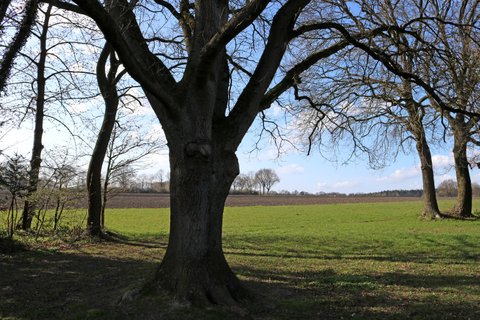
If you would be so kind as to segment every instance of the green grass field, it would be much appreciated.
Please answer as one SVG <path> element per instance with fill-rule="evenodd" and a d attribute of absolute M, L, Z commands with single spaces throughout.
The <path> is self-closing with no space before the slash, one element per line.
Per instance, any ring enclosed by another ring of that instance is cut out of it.
<path fill-rule="evenodd" d="M 330 205 L 226 208 L 224 232 L 224 249 L 230 265 L 247 286 L 259 294 L 259 300 L 247 307 L 250 319 L 480 319 L 480 221 L 443 220 L 439 221 L 426 221 L 419 218 L 421 202 L 396 202 L 392 203 L 363 203 Z M 85 259 L 107 258 L 116 262 L 128 261 L 128 267 L 137 266 L 138 275 L 125 276 L 125 282 L 105 279 L 111 292 L 103 298 L 111 300 L 128 286 L 128 281 L 147 277 L 161 258 L 168 236 L 168 211 L 164 209 L 116 209 L 107 211 L 106 222 L 108 229 L 129 238 L 124 244 L 87 244 L 75 249 L 54 249 L 49 255 L 81 256 Z M 160 308 L 153 313 L 160 319 L 234 319 L 241 316 L 223 311 L 186 311 L 181 308 Z M 106 302 L 92 309 L 76 303 L 70 318 L 110 319 L 134 318 L 122 309 Z M 11 305 L 0 302 L 0 317 L 12 319 L 29 319 L 22 311 L 14 312 L 15 298 Z M 141 318 L 152 312 L 151 302 L 127 307 Z M 451 202 L 443 201 L 440 206 L 445 210 L 451 206 Z M 22 253 L 25 259 L 34 259 L 27 253 Z M 477 200 L 474 205 L 477 212 L 480 204 Z M 2 314 L 2 307 L 8 308 L 8 313 Z M 0 288 L 6 281 L 0 280 Z"/>

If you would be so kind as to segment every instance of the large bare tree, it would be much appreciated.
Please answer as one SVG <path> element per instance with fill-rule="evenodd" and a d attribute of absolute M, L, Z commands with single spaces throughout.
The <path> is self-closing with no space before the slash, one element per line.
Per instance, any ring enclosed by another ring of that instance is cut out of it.
<path fill-rule="evenodd" d="M 440 216 L 436 199 L 431 156 L 428 144 L 426 123 L 441 127 L 433 108 L 446 119 L 453 137 L 453 151 L 459 191 L 456 204 L 452 211 L 455 216 L 466 217 L 471 216 L 472 202 L 471 183 L 468 166 L 467 147 L 470 142 L 479 143 L 473 138 L 477 132 L 478 115 L 479 61 L 478 63 L 480 25 L 478 18 L 478 2 L 466 0 L 431 1 L 413 0 L 397 2 L 387 1 L 352 1 L 348 6 L 344 0 L 331 1 L 351 24 L 362 30 L 367 29 L 374 25 L 394 25 L 398 27 L 403 23 L 410 24 L 412 33 L 406 33 L 396 28 L 369 42 L 368 47 L 361 44 L 357 45 L 370 55 L 363 59 L 356 55 L 345 55 L 348 60 L 343 60 L 334 69 L 332 73 L 338 77 L 339 70 L 345 69 L 345 63 L 353 66 L 338 80 L 333 81 L 338 91 L 352 90 L 345 95 L 360 97 L 368 96 L 378 101 L 384 101 L 386 108 L 373 108 L 373 114 L 377 113 L 380 119 L 386 115 L 393 120 L 387 122 L 401 127 L 395 131 L 401 133 L 403 127 L 414 138 L 421 165 L 424 191 L 424 213 L 430 217 Z M 354 122 L 359 126 L 358 109 Z M 351 82 L 363 85 L 354 87 Z M 379 64 L 372 56 L 383 62 Z"/>
<path fill-rule="evenodd" d="M 274 170 L 273 169 L 263 168 L 265 169 L 261 169 L 255 173 L 255 178 L 257 182 L 260 186 L 262 193 L 263 194 L 269 193 L 274 184 L 280 182 L 280 180 L 278 176 Z"/>
<path fill-rule="evenodd" d="M 170 167 L 171 212 L 169 244 L 155 277 L 146 288 L 161 288 L 170 292 L 177 298 L 194 302 L 234 305 L 244 296 L 245 291 L 226 261 L 222 248 L 222 221 L 224 204 L 232 183 L 239 172 L 238 160 L 235 153 L 247 131 L 260 113 L 301 80 L 301 75 L 319 61 L 352 44 L 368 50 L 368 37 L 383 34 L 393 29 L 408 30 L 409 24 L 372 26 L 364 31 L 354 25 L 345 27 L 341 16 L 337 16 L 327 1 L 290 0 L 280 1 L 254 0 L 246 2 L 190 0 L 170 1 L 151 0 L 139 1 L 115 0 L 73 0 L 81 9 L 95 21 L 129 73 L 142 87 L 165 132 L 169 147 Z M 382 60 L 381 54 L 371 49 L 370 54 L 376 59 Z"/>
<path fill-rule="evenodd" d="M 436 196 L 432 158 L 428 141 L 434 134 L 434 130 L 438 122 L 438 117 L 430 102 L 428 94 L 411 79 L 398 76 L 388 70 L 384 64 L 380 64 L 363 51 L 358 49 L 343 52 L 334 59 L 329 59 L 330 63 L 324 65 L 325 72 L 314 77 L 313 90 L 321 92 L 316 99 L 323 98 L 319 102 L 331 105 L 331 111 L 344 116 L 331 119 L 330 126 L 335 127 L 337 131 L 351 130 L 349 138 L 355 140 L 355 147 L 368 154 L 371 166 L 382 167 L 394 158 L 399 150 L 408 151 L 407 143 L 413 140 L 419 158 L 422 177 L 424 206 L 423 215 L 429 218 L 440 217 Z M 369 46 L 394 64 L 396 68 L 408 74 L 424 77 L 425 59 L 422 55 L 429 55 L 436 49 L 423 38 L 429 26 L 418 22 L 415 26 L 415 37 L 411 37 L 397 30 L 392 30 L 386 35 L 370 41 Z M 353 20 L 360 29 L 368 28 L 368 24 L 379 25 L 384 24 L 399 25 L 399 21 L 408 21 L 410 16 L 416 16 L 420 21 L 424 14 L 425 7 L 416 1 L 405 1 L 396 3 L 387 0 L 376 2 L 362 1 L 364 11 L 373 13 L 356 20 L 349 7 L 342 0 L 335 3 L 338 9 Z M 319 130 L 319 126 L 308 125 L 313 130 L 307 130 L 311 143 L 314 138 L 318 141 L 324 133 Z M 338 123 L 338 119 L 348 122 L 348 126 Z M 350 115 L 351 120 L 344 120 Z"/>
<path fill-rule="evenodd" d="M 280 74 L 278 84 L 273 87 L 272 82 L 284 57 L 289 43 L 309 32 L 321 29 L 329 30 L 330 25 L 322 25 L 309 28 L 301 27 L 299 17 L 310 1 L 294 0 L 279 4 L 272 3 L 267 11 L 270 1 L 251 1 L 243 5 L 234 3 L 205 1 L 170 3 L 166 1 L 129 2 L 121 0 L 102 3 L 95 1 L 74 1 L 96 22 L 130 74 L 143 88 L 164 129 L 169 147 L 171 174 L 171 223 L 168 249 L 150 287 L 159 287 L 172 292 L 176 297 L 202 303 L 236 304 L 243 291 L 239 281 L 229 267 L 223 254 L 221 234 L 224 203 L 233 181 L 239 172 L 235 151 L 259 112 L 266 108 L 293 84 L 294 76 L 337 49 L 328 45 L 321 47 L 296 65 L 291 73 Z M 231 80 L 229 66 L 245 72 L 242 76 L 246 81 L 244 88 L 231 96 L 229 91 Z M 241 57 L 244 50 L 236 50 L 234 42 L 249 38 L 252 45 L 258 46 L 258 64 L 251 60 L 253 53 Z M 150 22 L 147 29 L 136 16 L 151 15 Z M 258 33 L 252 25 L 263 23 L 263 33 Z"/>
<path fill-rule="evenodd" d="M 432 9 L 439 18 L 435 20 L 433 26 L 438 32 L 436 39 L 436 45 L 438 49 L 428 62 L 431 67 L 428 80 L 441 92 L 443 100 L 450 105 L 465 111 L 476 112 L 480 110 L 479 98 L 480 82 L 480 6 L 479 1 L 457 1 L 449 0 L 445 4 L 440 1 L 433 1 Z M 472 217 L 472 189 L 467 152 L 468 145 L 472 142 L 479 145 L 478 141 L 474 138 L 478 132 L 478 116 L 469 117 L 461 113 L 452 113 L 444 112 L 443 116 L 447 119 L 453 138 L 453 152 L 458 192 L 456 202 L 451 212 L 454 216 L 463 217 Z"/>
<path fill-rule="evenodd" d="M 54 123 L 65 128 L 73 134 L 73 129 L 68 128 L 68 123 L 72 118 L 70 111 L 71 105 L 77 103 L 79 94 L 88 95 L 87 90 L 88 77 L 93 74 L 84 68 L 84 62 L 78 52 L 71 51 L 73 46 L 93 47 L 93 45 L 80 38 L 79 33 L 76 38 L 72 38 L 68 33 L 72 26 L 71 14 L 67 14 L 62 10 L 58 10 L 50 4 L 41 4 L 38 9 L 39 21 L 31 32 L 31 41 L 20 51 L 16 65 L 11 69 L 15 71 L 7 85 L 8 93 L 2 101 L 4 109 L 21 116 L 16 116 L 21 120 L 17 125 L 31 117 L 33 118 L 33 144 L 30 159 L 30 170 L 29 191 L 22 215 L 22 228 L 26 230 L 30 228 L 35 209 L 35 200 L 29 199 L 37 190 L 42 161 L 42 154 L 45 147 L 44 135 L 48 124 Z"/>

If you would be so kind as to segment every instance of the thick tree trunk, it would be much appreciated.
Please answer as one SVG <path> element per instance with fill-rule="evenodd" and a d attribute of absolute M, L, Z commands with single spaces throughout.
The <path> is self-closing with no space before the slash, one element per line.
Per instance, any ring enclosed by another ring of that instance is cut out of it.
<path fill-rule="evenodd" d="M 434 176 L 431 153 L 427 142 L 424 134 L 416 138 L 416 146 L 420 160 L 421 166 L 423 189 L 423 193 L 424 210 L 422 215 L 427 218 L 434 219 L 440 217 L 440 212 L 437 200 L 434 180 Z"/>
<path fill-rule="evenodd" d="M 232 183 L 239 171 L 238 166 L 238 161 L 234 153 L 226 153 L 213 149 L 210 143 L 201 141 L 194 143 L 182 144 L 186 149 L 170 148 L 171 174 L 171 219 L 169 243 L 167 251 L 163 260 L 157 271 L 155 280 L 147 286 L 163 289 L 173 293 L 176 299 L 197 304 L 207 304 L 236 305 L 236 301 L 242 298 L 244 292 L 239 281 L 230 268 L 226 261 L 222 248 L 222 225 L 224 204 Z"/>
<path fill-rule="evenodd" d="M 22 230 L 30 230 L 35 211 L 35 201 L 29 198 L 37 191 L 41 164 L 42 161 L 41 154 L 44 147 L 42 142 L 43 136 L 43 122 L 45 114 L 45 92 L 46 86 L 45 69 L 47 53 L 47 37 L 50 15 L 52 7 L 53 6 L 49 5 L 45 14 L 45 18 L 41 35 L 39 39 L 40 43 L 40 51 L 39 60 L 37 64 L 37 94 L 36 99 L 35 122 L 33 145 L 30 163 L 29 182 L 28 190 L 22 214 Z"/>
<path fill-rule="evenodd" d="M 472 216 L 472 188 L 467 155 L 467 141 L 465 134 L 462 130 L 454 130 L 454 146 L 453 150 L 457 183 L 457 190 L 458 192 L 456 202 L 451 213 L 455 216 L 463 218 L 467 218 Z"/>

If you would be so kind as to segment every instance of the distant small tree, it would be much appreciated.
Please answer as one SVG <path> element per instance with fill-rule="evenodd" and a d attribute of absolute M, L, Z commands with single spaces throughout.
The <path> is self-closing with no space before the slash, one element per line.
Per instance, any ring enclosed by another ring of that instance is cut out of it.
<path fill-rule="evenodd" d="M 29 167 L 26 158 L 21 155 L 16 154 L 6 160 L 8 161 L 1 164 L 0 171 L 0 187 L 3 187 L 11 193 L 11 198 L 7 215 L 7 230 L 9 238 L 13 236 L 17 221 L 18 208 L 17 199 L 20 197 L 24 197 L 28 190 L 29 174 Z"/>
<path fill-rule="evenodd" d="M 51 178 L 49 182 L 50 186 L 49 187 L 55 191 L 51 193 L 54 201 L 53 206 L 54 204 L 53 230 L 56 231 L 65 208 L 67 205 L 83 195 L 77 188 L 71 188 L 75 183 L 74 179 L 78 173 L 75 167 L 71 165 L 63 163 L 56 167 L 52 168 Z"/>
<path fill-rule="evenodd" d="M 152 183 L 152 187 L 153 191 L 162 193 L 169 192 L 169 175 L 170 175 L 168 171 L 166 172 L 162 169 L 161 169 L 154 174 Z"/>
<path fill-rule="evenodd" d="M 261 189 L 261 193 L 264 194 L 269 193 L 274 184 L 280 182 L 280 180 L 278 176 L 273 169 L 265 169 L 258 170 L 255 175 L 255 180 L 256 180 Z"/>
<path fill-rule="evenodd" d="M 437 189 L 438 196 L 445 197 L 453 197 L 457 196 L 457 182 L 452 179 L 447 179 L 440 183 Z"/>
<path fill-rule="evenodd" d="M 232 188 L 234 192 L 242 193 L 247 191 L 249 183 L 248 184 L 249 177 L 245 174 L 239 174 L 235 179 L 233 183 L 232 184 Z"/>
<path fill-rule="evenodd" d="M 158 137 L 152 136 L 142 136 L 137 134 L 141 129 L 140 125 L 135 123 L 132 119 L 120 121 L 122 116 L 115 122 L 106 151 L 105 160 L 106 164 L 103 184 L 102 203 L 100 211 L 100 221 L 95 220 L 95 224 L 101 223 L 99 226 L 92 227 L 94 223 L 88 222 L 89 235 L 98 236 L 104 228 L 105 214 L 105 210 L 108 199 L 114 196 L 116 192 L 124 192 L 129 190 L 136 177 L 138 169 L 137 166 L 144 157 L 154 154 L 164 147 L 163 143 Z M 115 185 L 115 189 L 110 187 Z"/>

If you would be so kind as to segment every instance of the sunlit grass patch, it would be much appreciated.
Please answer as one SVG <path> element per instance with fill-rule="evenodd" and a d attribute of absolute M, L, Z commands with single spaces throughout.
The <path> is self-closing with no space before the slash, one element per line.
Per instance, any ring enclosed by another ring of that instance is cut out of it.
<path fill-rule="evenodd" d="M 229 208 L 225 210 L 223 245 L 227 259 L 234 271 L 245 284 L 259 294 L 259 299 L 247 305 L 254 319 L 480 319 L 480 221 L 441 220 L 429 221 L 418 218 L 423 205 L 419 202 L 413 202 Z M 6 277 L 0 277 L 0 287 L 8 288 L 0 292 L 0 316 L 15 319 L 36 317 L 51 314 L 63 319 L 141 319 L 153 313 L 164 319 L 237 319 L 226 310 L 191 310 L 176 306 L 166 305 L 166 301 L 150 297 L 127 307 L 120 307 L 115 303 L 126 290 L 152 276 L 165 251 L 168 238 L 169 218 L 168 209 L 107 209 L 106 229 L 118 235 L 117 242 L 81 242 L 76 246 L 63 246 L 61 241 L 44 238 L 45 246 L 39 251 L 23 251 L 0 259 L 0 269 Z M 41 299 L 25 308 L 23 302 L 32 292 L 45 292 L 45 298 L 54 299 L 65 296 L 69 303 L 60 307 L 60 302 L 49 304 Z M 84 221 L 85 212 L 67 212 L 61 226 L 75 225 Z M 441 202 L 442 209 L 450 208 L 452 201 Z M 10 289 L 14 281 L 16 285 L 15 294 Z"/>

